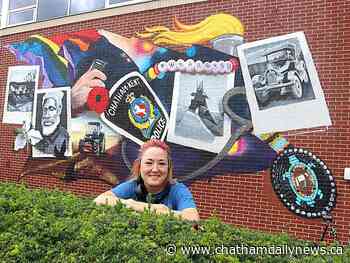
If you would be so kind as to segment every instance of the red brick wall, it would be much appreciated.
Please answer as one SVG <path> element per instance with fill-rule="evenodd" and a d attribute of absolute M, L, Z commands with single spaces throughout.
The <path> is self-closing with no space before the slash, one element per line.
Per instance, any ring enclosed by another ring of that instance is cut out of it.
<path fill-rule="evenodd" d="M 0 111 L 3 112 L 8 67 L 16 64 L 15 58 L 3 46 L 10 43 L 24 40 L 32 34 L 42 34 L 46 36 L 92 28 L 108 30 L 129 37 L 142 30 L 147 26 L 158 25 L 172 26 L 172 19 L 175 15 L 183 22 L 188 24 L 195 23 L 212 14 L 223 12 L 237 16 L 246 27 L 246 42 L 304 30 L 316 66 L 330 112 L 333 124 L 328 130 L 301 134 L 290 133 L 286 135 L 291 143 L 298 147 L 303 147 L 311 151 L 324 160 L 333 173 L 336 179 L 338 195 L 336 207 L 333 212 L 338 238 L 344 243 L 350 242 L 350 182 L 343 179 L 344 167 L 350 167 L 350 124 L 349 107 L 350 61 L 349 57 L 350 45 L 350 19 L 346 15 L 350 10 L 350 1 L 322 0 L 290 1 L 286 0 L 274 1 L 245 1 L 211 0 L 205 3 L 193 4 L 101 19 L 1 37 L 0 85 L 4 88 L 0 89 Z M 229 174 L 216 176 L 210 181 L 202 180 L 192 183 L 191 187 L 198 205 L 200 213 L 203 219 L 215 213 L 227 223 L 272 232 L 287 232 L 298 237 L 316 241 L 320 239 L 324 225 L 321 219 L 303 219 L 292 214 L 280 203 L 271 187 L 270 175 L 267 171 L 255 174 Z M 17 153 L 13 152 L 14 128 L 19 126 L 0 123 L 1 130 L 0 143 L 1 150 L 0 161 L 0 181 L 15 181 L 24 168 L 28 155 L 23 151 Z M 22 181 L 32 187 L 45 187 L 56 188 L 82 195 L 94 196 L 110 188 L 108 184 L 95 180 L 82 180 L 66 182 L 49 175 L 38 174 L 23 178 Z"/>

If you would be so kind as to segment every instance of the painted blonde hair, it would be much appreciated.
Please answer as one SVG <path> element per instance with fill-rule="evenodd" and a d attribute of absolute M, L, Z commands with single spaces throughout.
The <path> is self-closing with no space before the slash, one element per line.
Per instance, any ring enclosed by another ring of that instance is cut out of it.
<path fill-rule="evenodd" d="M 164 26 L 157 26 L 145 28 L 145 32 L 137 33 L 137 37 L 150 40 L 157 45 L 182 45 L 203 44 L 222 35 L 238 35 L 243 36 L 245 30 L 243 25 L 238 18 L 227 14 L 215 14 L 194 25 L 186 25 L 178 21 L 176 17 L 174 19 L 175 28 L 173 32 L 168 28 Z"/>

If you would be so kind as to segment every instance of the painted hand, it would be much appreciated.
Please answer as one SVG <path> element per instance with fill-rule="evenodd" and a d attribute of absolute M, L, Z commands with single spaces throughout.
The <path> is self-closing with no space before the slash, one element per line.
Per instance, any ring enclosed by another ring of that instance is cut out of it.
<path fill-rule="evenodd" d="M 96 86 L 105 87 L 105 85 L 103 81 L 105 81 L 107 77 L 104 73 L 96 69 L 90 69 L 79 78 L 79 79 L 74 85 L 72 89 L 72 107 L 73 113 L 76 113 L 81 112 L 87 100 L 88 95 L 91 89 Z"/>

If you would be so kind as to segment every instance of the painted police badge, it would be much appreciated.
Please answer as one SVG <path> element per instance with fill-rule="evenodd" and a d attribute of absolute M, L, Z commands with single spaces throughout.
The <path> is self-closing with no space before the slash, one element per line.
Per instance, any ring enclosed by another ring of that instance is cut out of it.
<path fill-rule="evenodd" d="M 127 96 L 126 102 L 130 104 L 129 105 L 128 116 L 131 123 L 140 130 L 145 138 L 150 138 L 154 126 L 161 117 L 160 113 L 157 106 L 152 103 L 148 97 L 142 95 L 136 99 L 133 92 Z"/>
<path fill-rule="evenodd" d="M 336 187 L 333 176 L 330 171 L 322 160 L 312 153 L 306 150 L 299 148 L 289 147 L 279 154 L 274 161 L 271 171 L 272 183 L 274 190 L 282 202 L 289 210 L 298 215 L 309 218 L 316 218 L 328 215 L 335 205 L 336 199 Z"/>
<path fill-rule="evenodd" d="M 101 119 L 114 130 L 141 145 L 144 142 L 150 139 L 155 139 L 164 140 L 168 128 L 169 118 L 167 113 L 161 102 L 148 83 L 140 73 L 136 72 L 131 72 L 122 78 L 109 90 L 110 102 L 107 108 L 101 116 Z"/>

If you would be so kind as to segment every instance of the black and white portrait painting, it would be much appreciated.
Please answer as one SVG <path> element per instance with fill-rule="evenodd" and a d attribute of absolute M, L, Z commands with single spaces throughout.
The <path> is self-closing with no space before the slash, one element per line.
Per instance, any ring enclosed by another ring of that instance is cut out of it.
<path fill-rule="evenodd" d="M 34 93 L 38 85 L 39 73 L 39 66 L 13 66 L 8 68 L 8 73 L 6 89 L 5 106 L 4 104 L 3 123 L 19 124 L 23 124 L 23 121 L 30 120 L 32 112 L 33 107 Z"/>
<path fill-rule="evenodd" d="M 57 157 L 72 156 L 72 150 L 70 136 L 71 102 L 70 87 L 63 87 L 61 88 L 38 89 L 35 94 L 33 115 L 32 122 L 33 128 L 41 134 L 41 140 L 33 146 L 32 151 L 33 157 Z"/>
<path fill-rule="evenodd" d="M 234 74 L 216 75 L 192 74 L 177 72 L 175 75 L 170 122 L 167 140 L 178 144 L 217 153 L 220 151 L 230 137 L 231 121 L 224 113 L 222 104 L 223 96 L 228 90 L 234 86 Z"/>
<path fill-rule="evenodd" d="M 327 125 L 331 125 L 330 117 L 318 76 L 304 33 L 302 31 L 290 34 L 271 38 L 248 43 L 242 45 L 238 47 L 238 53 L 240 61 L 246 89 L 247 99 L 250 107 L 255 134 L 283 131 Z"/>

